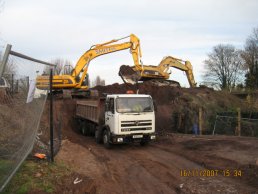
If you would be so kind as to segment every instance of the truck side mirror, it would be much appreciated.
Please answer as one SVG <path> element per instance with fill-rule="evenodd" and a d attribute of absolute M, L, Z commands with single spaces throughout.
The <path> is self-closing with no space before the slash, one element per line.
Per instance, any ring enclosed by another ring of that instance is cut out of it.
<path fill-rule="evenodd" d="M 115 113 L 114 108 L 114 99 L 112 97 L 110 100 L 110 105 L 109 109 L 112 113 L 113 115 Z"/>
<path fill-rule="evenodd" d="M 153 100 L 154 111 L 157 112 L 158 111 L 157 108 L 157 104 L 155 100 Z"/>
<path fill-rule="evenodd" d="M 109 104 L 107 101 L 105 104 L 105 112 L 109 111 L 108 110 Z"/>

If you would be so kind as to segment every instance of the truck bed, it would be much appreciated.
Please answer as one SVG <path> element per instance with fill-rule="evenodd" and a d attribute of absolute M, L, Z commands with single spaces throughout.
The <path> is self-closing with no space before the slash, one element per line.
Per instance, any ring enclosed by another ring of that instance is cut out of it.
<path fill-rule="evenodd" d="M 93 99 L 95 100 L 89 99 L 85 99 L 83 100 L 78 100 L 76 103 L 76 116 L 80 118 L 88 120 L 97 124 L 101 124 L 103 122 L 104 114 L 104 100 L 102 99 Z"/>

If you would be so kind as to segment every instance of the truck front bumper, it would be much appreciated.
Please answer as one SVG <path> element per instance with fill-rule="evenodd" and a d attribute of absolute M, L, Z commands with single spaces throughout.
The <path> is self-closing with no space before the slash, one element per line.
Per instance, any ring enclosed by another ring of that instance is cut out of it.
<path fill-rule="evenodd" d="M 137 133 L 139 134 L 118 135 L 112 134 L 111 133 L 111 137 L 110 139 L 111 143 L 116 144 L 126 143 L 139 142 L 148 142 L 152 141 L 156 139 L 156 137 L 155 133 L 145 134 L 140 133 L 142 134 Z"/>

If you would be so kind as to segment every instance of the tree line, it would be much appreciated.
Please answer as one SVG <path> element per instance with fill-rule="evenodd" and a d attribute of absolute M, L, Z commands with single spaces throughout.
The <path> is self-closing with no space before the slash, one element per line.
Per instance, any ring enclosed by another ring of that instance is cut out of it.
<path fill-rule="evenodd" d="M 210 86 L 220 89 L 225 90 L 231 90 L 237 88 L 258 89 L 258 27 L 254 28 L 252 33 L 246 40 L 243 50 L 236 49 L 234 45 L 228 44 L 221 44 L 214 46 L 211 52 L 209 53 L 207 58 L 204 62 L 204 75 L 203 73 L 204 84 Z"/>

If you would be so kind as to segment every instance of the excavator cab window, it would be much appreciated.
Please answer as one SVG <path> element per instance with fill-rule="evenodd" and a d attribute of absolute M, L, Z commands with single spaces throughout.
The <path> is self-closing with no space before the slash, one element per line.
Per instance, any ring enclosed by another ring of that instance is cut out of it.
<path fill-rule="evenodd" d="M 84 80 L 82 84 L 84 86 L 88 86 L 89 84 L 89 77 L 88 73 L 87 73 Z"/>

